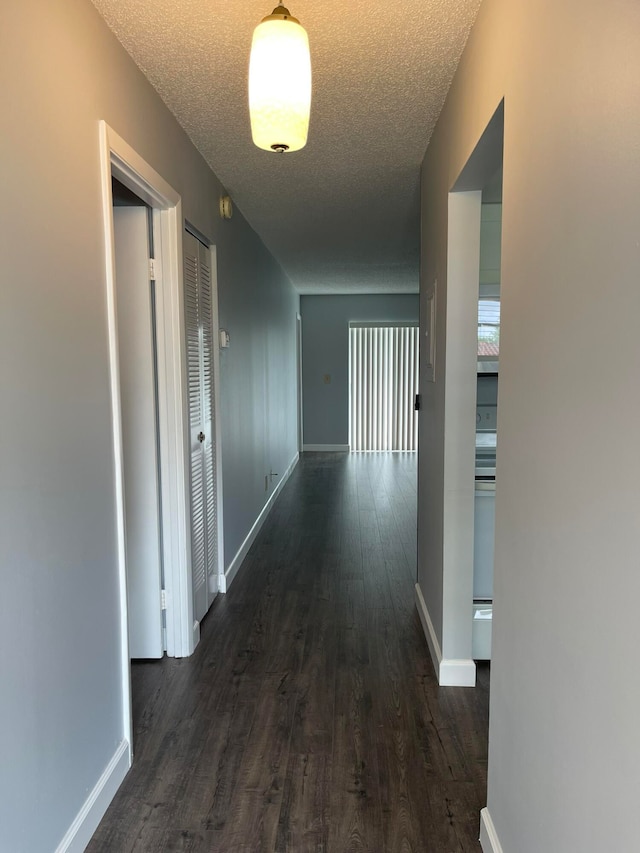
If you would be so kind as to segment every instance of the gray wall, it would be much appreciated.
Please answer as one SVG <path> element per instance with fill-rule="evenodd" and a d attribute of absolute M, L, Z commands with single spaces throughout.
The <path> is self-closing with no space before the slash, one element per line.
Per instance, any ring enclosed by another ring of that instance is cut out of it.
<path fill-rule="evenodd" d="M 438 276 L 438 328 L 444 331 L 447 306 L 447 195 L 503 96 L 505 105 L 499 440 L 497 470 L 495 594 L 489 752 L 488 809 L 505 853 L 637 850 L 636 794 L 640 786 L 640 741 L 637 734 L 640 573 L 638 566 L 640 454 L 638 448 L 640 345 L 640 257 L 638 250 L 640 183 L 637 142 L 640 137 L 640 7 L 635 0 L 567 0 L 559 5 L 540 0 L 484 0 L 423 166 L 423 289 Z M 442 612 L 442 552 L 444 396 L 441 371 L 436 384 L 422 390 L 430 398 L 423 412 L 434 450 L 420 456 L 420 586 L 431 611 Z"/>
<path fill-rule="evenodd" d="M 225 568 L 231 563 L 268 498 L 297 453 L 296 313 L 300 302 L 297 294 L 284 278 L 281 269 L 253 232 L 249 241 L 244 222 L 243 229 L 230 230 L 218 254 L 219 284 L 219 323 L 230 335 L 230 348 L 220 350 L 225 547 Z M 281 476 L 269 479 L 269 489 L 265 492 L 265 477 L 272 471 Z"/>
<path fill-rule="evenodd" d="M 287 334 L 293 341 L 296 300 L 290 285 L 238 211 L 231 222 L 221 222 L 216 209 L 221 187 L 178 125 L 87 0 L 26 0 L 3 7 L 0 65 L 3 96 L 0 117 L 2 206 L 0 216 L 0 397 L 2 405 L 0 436 L 0 693 L 0 848 L 25 853 L 54 850 L 122 740 L 119 609 L 103 233 L 101 202 L 98 120 L 104 119 L 182 195 L 184 216 L 219 246 L 221 315 L 233 338 L 223 369 L 224 432 L 223 465 L 229 505 L 225 514 L 230 549 L 245 536 L 265 498 L 264 483 L 255 485 L 249 473 L 295 455 L 295 371 L 286 365 Z M 247 406 L 248 391 L 261 387 L 271 406 Z M 234 482 L 242 484 L 242 501 L 234 491 Z"/>
<path fill-rule="evenodd" d="M 348 329 L 350 321 L 400 321 L 419 322 L 419 296 L 410 295 L 302 296 L 299 301 L 302 319 L 303 413 L 304 445 L 347 445 L 349 441 L 349 340 Z M 330 384 L 324 382 L 324 375 L 330 375 Z"/>

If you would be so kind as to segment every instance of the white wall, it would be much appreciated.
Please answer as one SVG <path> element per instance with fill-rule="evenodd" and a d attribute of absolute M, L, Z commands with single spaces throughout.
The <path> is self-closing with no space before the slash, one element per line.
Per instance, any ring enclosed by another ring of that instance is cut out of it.
<path fill-rule="evenodd" d="M 28 0 L 4 5 L 0 39 L 2 195 L 0 218 L 0 635 L 0 849 L 17 853 L 54 851 L 123 739 L 120 686 L 120 640 L 105 275 L 99 156 L 99 119 L 103 119 L 182 195 L 184 217 L 218 245 L 220 291 L 225 323 L 233 330 L 243 326 L 241 337 L 266 341 L 260 356 L 277 365 L 286 358 L 281 345 L 272 343 L 296 312 L 292 287 L 239 213 L 223 224 L 216 210 L 221 187 L 159 98 L 121 48 L 88 0 Z M 272 430 L 264 413 L 245 409 L 246 386 L 228 369 L 221 389 L 227 409 L 243 413 L 244 468 L 264 465 L 261 449 Z M 290 368 L 275 398 L 285 412 L 274 425 L 286 434 L 277 450 L 284 458 L 295 454 L 295 367 Z M 244 495 L 251 512 L 230 504 L 225 514 L 231 543 L 239 527 L 249 529 L 265 496 L 248 483 Z M 267 308 L 260 318 L 243 310 L 265 284 Z M 234 453 L 223 459 L 225 482 L 234 482 Z M 228 295 L 245 278 L 243 306 Z M 233 448 L 232 420 L 225 420 L 224 440 Z"/>
<path fill-rule="evenodd" d="M 489 763 L 488 814 L 505 853 L 637 850 L 636 794 L 640 786 L 640 741 L 637 735 L 637 709 L 640 693 L 636 654 L 640 638 L 638 548 L 640 457 L 638 445 L 640 346 L 640 289 L 638 140 L 640 136 L 640 8 L 634 0 L 568 2 L 485 0 L 423 164 L 423 290 L 438 276 L 438 326 L 444 336 L 447 310 L 447 196 L 499 103 L 504 96 L 504 148 L 501 365 L 496 510 L 496 557 Z M 420 457 L 420 587 L 429 609 L 442 615 L 443 456 L 440 450 Z M 429 388 L 421 426 L 441 449 L 444 435 L 444 363 L 437 383 Z"/>

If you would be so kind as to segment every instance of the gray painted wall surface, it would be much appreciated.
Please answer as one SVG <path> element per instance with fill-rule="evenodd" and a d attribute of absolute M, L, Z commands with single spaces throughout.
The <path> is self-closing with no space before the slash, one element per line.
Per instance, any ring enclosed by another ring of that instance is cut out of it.
<path fill-rule="evenodd" d="M 219 323 L 230 335 L 230 347 L 220 350 L 224 505 L 225 515 L 225 567 L 229 566 L 267 500 L 298 451 L 297 426 L 296 322 L 299 298 L 268 251 L 252 232 L 249 241 L 245 224 L 243 229 L 231 230 L 222 250 L 218 254 L 219 283 Z M 265 478 L 272 471 L 280 476 L 269 479 L 269 488 L 265 492 Z"/>
<path fill-rule="evenodd" d="M 231 222 L 221 222 L 216 208 L 221 186 L 157 96 L 87 0 L 26 0 L 3 7 L 0 59 L 3 99 L 0 116 L 2 207 L 0 227 L 0 396 L 2 408 L 0 439 L 0 638 L 3 651 L 0 663 L 0 846 L 3 850 L 36 853 L 54 850 L 122 740 L 117 560 L 98 121 L 103 118 L 182 195 L 184 216 L 219 246 L 221 314 L 234 339 L 223 370 L 224 430 L 223 467 L 230 499 L 226 514 L 229 547 L 246 535 L 265 497 L 263 483 L 260 494 L 246 472 L 265 468 L 264 446 L 272 447 L 275 465 L 295 454 L 295 378 L 282 364 L 296 301 L 290 285 L 238 211 Z M 281 380 L 276 388 L 269 379 L 270 408 L 245 406 L 250 388 L 264 384 L 264 362 Z M 236 368 L 236 353 L 245 353 L 246 340 L 258 348 Z M 242 507 L 232 484 L 242 484 Z M 250 308 L 254 298 L 264 311 Z"/>
<path fill-rule="evenodd" d="M 303 411 L 304 444 L 347 445 L 349 441 L 349 340 L 348 329 L 350 321 L 380 321 L 417 322 L 419 317 L 419 295 L 301 296 L 300 303 L 302 322 Z M 329 385 L 324 382 L 324 375 L 332 377 Z"/>
<path fill-rule="evenodd" d="M 640 784 L 640 740 L 637 735 L 640 573 L 638 568 L 640 369 L 640 292 L 638 140 L 640 136 L 640 7 L 635 0 L 512 3 L 508 0 L 484 0 L 423 166 L 423 289 L 437 274 L 439 327 L 444 330 L 447 276 L 447 195 L 502 97 L 505 101 L 499 441 L 497 468 L 495 593 L 489 753 L 488 807 L 505 853 L 637 850 L 636 799 Z M 434 451 L 420 457 L 420 585 L 430 610 L 441 613 L 444 401 L 442 380 L 422 391 L 428 398 L 424 413 Z"/>

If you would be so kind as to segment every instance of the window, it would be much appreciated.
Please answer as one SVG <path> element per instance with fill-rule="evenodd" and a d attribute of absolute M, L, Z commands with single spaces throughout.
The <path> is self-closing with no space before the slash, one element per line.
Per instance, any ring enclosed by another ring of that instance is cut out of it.
<path fill-rule="evenodd" d="M 479 300 L 478 315 L 478 346 L 477 353 L 479 358 L 496 358 L 499 354 L 500 328 L 500 303 L 499 299 L 492 299 L 482 298 Z"/>

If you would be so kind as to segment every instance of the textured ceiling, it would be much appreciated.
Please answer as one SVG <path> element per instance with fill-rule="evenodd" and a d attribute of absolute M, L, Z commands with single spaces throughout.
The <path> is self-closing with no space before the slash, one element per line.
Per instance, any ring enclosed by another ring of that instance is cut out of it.
<path fill-rule="evenodd" d="M 346 5 L 336 0 L 291 0 L 287 5 L 309 33 L 313 73 L 313 94 L 308 146 L 299 152 L 277 154 L 256 149 L 251 140 L 247 101 L 248 58 L 253 29 L 276 4 L 273 0 L 247 0 L 223 4 L 218 0 L 93 0 L 96 7 L 179 121 L 226 188 L 236 205 L 275 255 L 300 293 L 389 292 L 418 292 L 419 237 L 419 172 L 422 159 L 481 0 L 407 0 L 392 5 L 382 0 L 354 0 Z"/>

